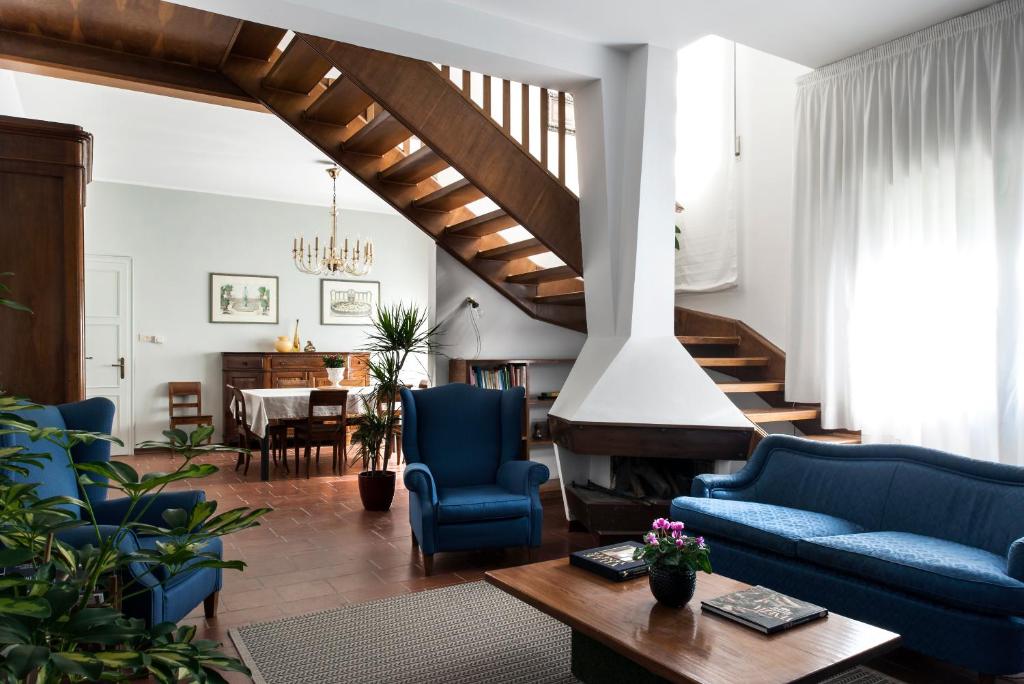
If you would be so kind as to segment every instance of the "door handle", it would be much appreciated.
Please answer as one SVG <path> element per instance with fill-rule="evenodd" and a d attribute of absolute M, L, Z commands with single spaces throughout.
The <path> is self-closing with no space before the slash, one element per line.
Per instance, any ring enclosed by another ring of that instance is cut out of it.
<path fill-rule="evenodd" d="M 120 370 L 120 379 L 125 379 L 125 357 L 120 357 L 118 363 L 110 364 L 111 367 L 118 367 Z"/>
<path fill-rule="evenodd" d="M 86 356 L 85 359 L 88 360 L 93 360 L 94 357 L 92 356 Z"/>

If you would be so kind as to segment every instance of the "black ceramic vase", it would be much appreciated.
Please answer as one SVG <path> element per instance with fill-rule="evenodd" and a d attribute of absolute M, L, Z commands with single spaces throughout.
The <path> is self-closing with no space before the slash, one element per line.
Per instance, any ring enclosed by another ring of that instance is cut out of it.
<path fill-rule="evenodd" d="M 684 606 L 694 595 L 696 583 L 696 571 L 686 568 L 655 565 L 649 568 L 649 582 L 652 593 L 659 603 L 668 607 L 677 608 Z"/>

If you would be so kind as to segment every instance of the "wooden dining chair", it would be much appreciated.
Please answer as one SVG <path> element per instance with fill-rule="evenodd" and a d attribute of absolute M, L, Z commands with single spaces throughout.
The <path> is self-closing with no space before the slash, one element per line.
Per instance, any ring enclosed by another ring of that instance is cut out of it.
<path fill-rule="evenodd" d="M 396 455 L 397 463 L 402 463 L 402 416 L 401 399 L 400 395 L 397 391 L 391 398 L 395 409 L 396 422 L 389 438 L 392 442 L 392 446 L 391 453 Z M 386 396 L 377 395 L 377 403 L 378 411 L 382 412 L 387 410 L 389 402 Z"/>
<path fill-rule="evenodd" d="M 192 382 L 168 382 L 168 398 L 169 424 L 172 431 L 182 425 L 207 426 L 213 426 L 212 415 L 202 413 L 202 389 L 200 381 Z M 207 445 L 211 442 L 212 436 L 206 440 Z"/>
<path fill-rule="evenodd" d="M 306 477 L 310 477 L 310 467 L 312 446 L 325 444 L 333 446 L 332 471 L 338 471 L 340 466 L 343 471 L 347 444 L 347 435 L 346 426 L 348 390 L 317 389 L 310 392 L 308 415 L 306 421 L 293 423 L 296 439 L 296 475 L 299 471 L 299 460 L 298 445 L 303 442 L 306 465 Z M 328 415 L 318 415 L 316 409 L 320 407 L 329 407 L 335 409 Z M 316 460 L 319 464 L 319 450 Z"/>
<path fill-rule="evenodd" d="M 276 463 L 277 458 L 275 442 L 279 444 L 283 442 L 281 426 L 268 426 L 266 435 L 261 437 L 253 432 L 250 428 L 244 396 L 240 389 L 227 385 L 231 388 L 233 395 L 233 413 L 235 414 L 241 446 L 250 451 L 244 454 L 245 468 L 242 475 L 247 475 L 253 447 L 261 448 L 263 439 L 268 440 L 268 448 Z M 281 460 L 284 465 L 285 471 L 288 472 L 287 459 L 282 456 Z M 236 465 L 236 471 L 241 460 Z"/>

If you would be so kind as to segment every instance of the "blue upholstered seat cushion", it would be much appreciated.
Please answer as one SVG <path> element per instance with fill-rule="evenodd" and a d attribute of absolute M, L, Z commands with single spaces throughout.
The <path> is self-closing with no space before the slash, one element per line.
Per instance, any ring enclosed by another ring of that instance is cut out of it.
<path fill-rule="evenodd" d="M 496 485 L 474 485 L 470 486 L 440 488 L 438 495 L 438 522 L 443 523 L 466 522 L 524 517 L 530 516 L 531 502 L 528 496 L 511 493 Z"/>
<path fill-rule="evenodd" d="M 679 497 L 673 500 L 671 507 L 671 518 L 683 522 L 694 531 L 713 536 L 720 536 L 758 548 L 795 557 L 797 541 L 804 538 L 849 534 L 863 531 L 861 527 L 847 520 L 825 514 L 768 504 L 735 500 L 686 497 Z"/>
<path fill-rule="evenodd" d="M 976 612 L 983 611 L 1001 614 L 1024 614 L 1024 583 L 1007 576 L 1005 558 L 984 550 L 941 539 L 903 532 L 888 531 L 823 537 L 804 540 L 798 543 L 798 556 L 808 561 L 932 599 L 938 602 Z"/>
<path fill-rule="evenodd" d="M 166 589 L 186 580 L 196 572 L 187 568 L 203 559 L 195 559 L 186 564 L 185 569 L 170 576 L 166 567 L 162 565 L 154 565 L 150 566 L 153 575 Z M 166 541 L 167 537 L 155 536 L 138 536 L 139 547 L 143 549 L 155 550 L 159 541 Z M 200 548 L 200 552 L 213 552 L 219 557 L 223 557 L 223 546 L 220 538 L 213 538 Z M 216 572 L 212 568 L 207 572 Z M 193 602 L 192 606 L 197 605 Z"/>

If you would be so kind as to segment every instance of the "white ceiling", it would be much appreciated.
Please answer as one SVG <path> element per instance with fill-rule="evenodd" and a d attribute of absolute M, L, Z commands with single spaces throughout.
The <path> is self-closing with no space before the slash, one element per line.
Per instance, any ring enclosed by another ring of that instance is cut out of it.
<path fill-rule="evenodd" d="M 13 76 L 25 117 L 77 124 L 94 135 L 94 180 L 138 184 L 323 206 L 330 205 L 330 180 L 325 170 L 325 155 L 271 114 L 16 72 Z M 340 207 L 377 212 L 394 212 L 388 205 L 354 178 L 344 173 L 338 178 L 338 198 Z"/>
<path fill-rule="evenodd" d="M 906 34 L 990 4 L 992 0 L 635 0 L 515 0 L 446 0 L 451 3 L 583 40 L 608 45 L 633 45 L 649 43 L 678 49 L 702 35 L 716 34 L 807 66 L 818 67 Z"/>

